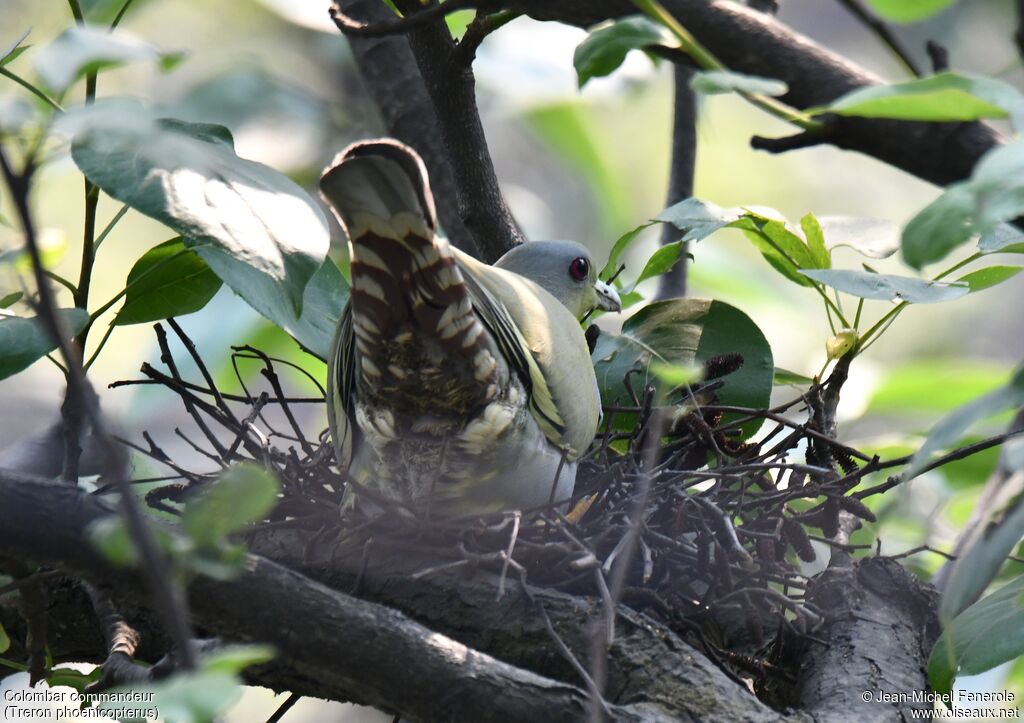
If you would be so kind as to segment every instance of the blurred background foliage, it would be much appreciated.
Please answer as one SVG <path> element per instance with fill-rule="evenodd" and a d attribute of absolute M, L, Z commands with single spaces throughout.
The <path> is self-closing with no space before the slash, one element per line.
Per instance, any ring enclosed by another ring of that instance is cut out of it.
<path fill-rule="evenodd" d="M 480 106 L 497 172 L 510 205 L 529 237 L 581 239 L 601 261 L 617 237 L 663 209 L 670 148 L 671 86 L 670 70 L 633 51 L 619 72 L 578 89 L 571 56 L 584 31 L 519 18 L 485 41 L 475 64 Z M 101 75 L 99 96 L 134 95 L 183 119 L 224 124 L 232 130 L 239 155 L 266 163 L 310 189 L 321 168 L 347 143 L 384 132 L 376 110 L 364 93 L 346 43 L 327 17 L 327 0 L 137 0 L 120 26 L 164 50 L 185 52 L 185 59 L 170 73 L 149 64 L 130 65 Z M 1021 316 L 1024 286 L 1014 281 L 941 307 L 913 307 L 853 366 L 840 409 L 840 438 L 864 451 L 892 456 L 913 452 L 936 418 L 1002 383 L 1024 355 Z M 701 99 L 695 193 L 721 206 L 763 204 L 797 220 L 807 212 L 888 219 L 901 224 L 940 193 L 938 189 L 872 159 L 824 146 L 776 156 L 750 150 L 750 135 L 784 135 L 790 129 L 731 94 Z M 810 376 L 823 366 L 828 324 L 813 296 L 774 273 L 738 231 L 723 231 L 691 248 L 690 293 L 727 301 L 746 312 L 768 336 L 777 366 Z M 880 521 L 860 532 L 854 542 L 880 541 L 882 552 L 893 554 L 924 545 L 948 550 L 997 458 L 990 450 L 944 467 L 873 500 Z M 924 41 L 934 39 L 948 48 L 953 69 L 995 76 L 1022 87 L 1024 78 L 1012 37 L 1015 21 L 1011 0 L 963 1 L 927 21 L 896 30 L 925 66 Z M 325 368 L 224 288 L 205 309 L 181 320 L 220 383 L 234 384 L 229 345 L 248 344 L 299 363 L 322 380 Z M 41 170 L 33 200 L 55 272 L 76 278 L 83 206 L 80 174 L 66 154 L 58 154 Z M 779 19 L 892 82 L 907 77 L 901 65 L 835 1 L 783 0 Z M 59 371 L 46 361 L 0 383 L 0 447 L 31 436 L 55 422 L 64 385 Z M 133 264 L 145 251 L 174 235 L 154 221 L 130 212 L 105 242 L 97 261 L 94 298 L 99 303 L 117 294 Z M 183 420 L 175 399 L 159 389 L 129 387 L 103 393 L 104 408 L 130 430 L 150 430 L 172 456 L 191 453 L 171 432 Z M 15 72 L 31 73 L 32 55 L 71 23 L 66 4 L 57 0 L 2 0 L 1 47 L 31 27 L 30 49 L 10 65 Z M 119 327 L 91 373 L 98 388 L 134 376 L 142 361 L 156 362 L 159 353 L 149 326 Z M 994 690 L 1009 686 L 1024 694 L 1024 666 L 1019 662 L 958 684 Z M 628 252 L 626 277 L 635 276 L 656 243 L 657 227 Z M 84 1 L 87 19 L 110 22 L 121 0 Z M 247 711 L 272 709 L 268 691 L 249 694 L 234 719 L 247 721 Z M 907 559 L 909 566 L 926 577 L 938 569 L 943 558 L 926 552 Z M 19 287 L 13 267 L 0 264 L 0 298 Z M 334 707 L 331 720 L 372 720 L 379 714 Z M 15 97 L 34 99 L 13 83 L 0 78 L 0 105 Z M 0 254 L 21 244 L 16 232 L 6 225 L 0 227 Z M 862 258 L 844 248 L 835 252 L 835 267 L 857 268 Z M 306 425 L 326 427 L 322 406 L 305 404 Z M 289 381 L 297 394 L 315 396 L 316 387 L 296 373 Z M 100 227 L 119 210 L 120 204 L 101 196 Z M 895 257 L 874 265 L 880 272 L 909 273 Z M 288 720 L 324 719 L 299 705 Z M 343 261 L 345 251 L 337 228 L 332 255 Z M 242 375 L 254 378 L 261 365 L 241 363 Z M 778 402 L 792 397 L 794 388 L 778 387 Z M 468 18 L 457 14 L 450 22 L 457 33 Z M 979 436 L 1006 424 L 997 418 Z M 612 314 L 601 325 L 616 326 L 622 321 Z M 1021 574 L 1024 565 L 1012 564 L 1008 573 Z M 6 197 L 1 213 L 12 216 Z"/>

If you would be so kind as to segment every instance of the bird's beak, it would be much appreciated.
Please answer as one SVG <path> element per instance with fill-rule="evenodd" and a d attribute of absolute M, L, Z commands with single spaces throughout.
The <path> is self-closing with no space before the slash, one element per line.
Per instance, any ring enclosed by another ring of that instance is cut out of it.
<path fill-rule="evenodd" d="M 621 300 L 615 288 L 604 282 L 597 280 L 595 283 L 595 290 L 597 294 L 598 308 L 607 311 L 616 312 L 622 310 Z"/>

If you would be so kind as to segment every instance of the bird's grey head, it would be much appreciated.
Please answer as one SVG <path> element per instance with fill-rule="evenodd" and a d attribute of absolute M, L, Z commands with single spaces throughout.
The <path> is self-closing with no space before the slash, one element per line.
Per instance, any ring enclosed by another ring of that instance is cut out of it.
<path fill-rule="evenodd" d="M 518 245 L 501 257 L 494 265 L 525 277 L 543 287 L 571 311 L 580 320 L 596 308 L 612 311 L 621 310 L 621 302 L 615 289 L 597 278 L 597 270 L 588 250 L 581 244 L 570 241 L 535 241 Z"/>

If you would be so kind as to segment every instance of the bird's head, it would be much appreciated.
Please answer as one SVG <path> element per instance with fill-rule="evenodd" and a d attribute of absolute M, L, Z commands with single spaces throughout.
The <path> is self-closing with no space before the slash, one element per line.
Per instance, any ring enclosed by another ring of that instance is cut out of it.
<path fill-rule="evenodd" d="M 611 311 L 621 311 L 621 301 L 615 289 L 597 278 L 597 270 L 588 250 L 581 244 L 570 241 L 535 241 L 522 244 L 507 252 L 494 265 L 525 277 L 536 283 L 549 292 L 575 315 L 577 319 L 582 319 L 595 308 Z"/>

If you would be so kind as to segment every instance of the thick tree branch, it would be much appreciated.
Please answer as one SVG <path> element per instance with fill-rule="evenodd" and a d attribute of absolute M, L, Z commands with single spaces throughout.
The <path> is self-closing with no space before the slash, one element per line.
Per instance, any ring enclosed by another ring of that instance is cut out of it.
<path fill-rule="evenodd" d="M 408 37 L 380 39 L 351 38 L 366 83 L 381 110 L 392 133 L 417 149 L 426 148 L 434 158 L 427 161 L 436 201 L 447 206 L 447 213 L 440 213 L 442 222 L 457 245 L 490 263 L 524 239 L 502 196 L 487 146 L 476 103 L 474 78 L 471 66 L 464 61 L 443 20 L 409 22 Z M 380 16 L 388 13 L 381 3 L 362 0 L 341 0 L 336 5 L 347 17 L 393 23 L 393 14 L 386 20 Z M 447 187 L 441 159 L 451 171 L 452 187 Z M 347 29 L 343 22 L 338 25 L 343 32 Z M 410 19 L 417 15 L 414 11 L 407 14 Z"/>
<path fill-rule="evenodd" d="M 456 183 L 440 133 L 433 103 L 427 91 L 406 37 L 402 34 L 378 37 L 351 37 L 349 42 L 365 87 L 380 112 L 388 134 L 416 149 L 426 164 L 441 226 L 454 245 L 480 259 L 480 249 L 463 222 L 459 207 Z M 348 16 L 363 22 L 384 23 L 394 20 L 395 16 L 378 0 L 342 0 L 335 5 Z"/>
<path fill-rule="evenodd" d="M 251 556 L 243 573 L 230 582 L 198 578 L 188 587 L 196 619 L 204 630 L 230 640 L 257 640 L 273 644 L 279 652 L 272 679 L 256 677 L 256 682 L 305 693 L 396 709 L 415 719 L 486 720 L 571 720 L 583 717 L 587 695 L 579 688 L 501 661 L 429 629 L 392 609 L 348 596 L 263 557 Z M 647 647 L 619 681 L 618 700 L 612 711 L 618 720 L 776 721 L 781 719 L 666 630 L 634 613 L 620 644 L 624 649 L 642 640 Z M 113 513 L 111 508 L 79 490 L 12 473 L 0 472 L 0 508 L 5 510 L 5 523 L 0 529 L 0 554 L 25 558 L 109 583 L 120 599 L 143 599 L 137 575 L 111 569 L 87 541 L 88 526 Z M 508 619 L 496 630 L 487 629 L 479 618 L 464 617 L 455 627 L 482 641 L 493 635 L 508 637 L 508 651 L 551 666 L 552 647 L 536 645 L 536 639 L 522 640 Z M 555 595 L 540 601 L 551 608 L 555 627 L 569 628 L 589 611 L 577 599 Z M 467 611 L 457 605 L 452 608 L 434 598 L 432 616 Z M 448 580 L 445 589 L 428 592 L 430 596 L 464 594 Z M 520 620 L 532 604 L 515 598 Z M 493 602 L 493 587 L 487 586 L 487 596 L 498 614 L 508 612 Z M 92 659 L 103 658 L 105 646 L 100 642 Z M 531 627 L 543 626 L 534 611 Z M 291 551 L 297 560 L 303 556 L 301 548 Z M 405 600 L 402 589 L 393 592 Z"/>
<path fill-rule="evenodd" d="M 800 706 L 819 722 L 911 720 L 908 708 L 931 709 L 933 704 L 865 702 L 864 692 L 888 694 L 910 691 L 928 691 L 925 660 L 938 636 L 937 593 L 932 589 L 916 584 L 911 575 L 895 561 L 883 558 L 865 558 L 853 567 L 830 568 L 823 573 L 809 594 L 810 601 L 818 608 L 828 612 L 828 623 L 815 634 L 824 644 L 808 641 L 801 659 Z"/>

